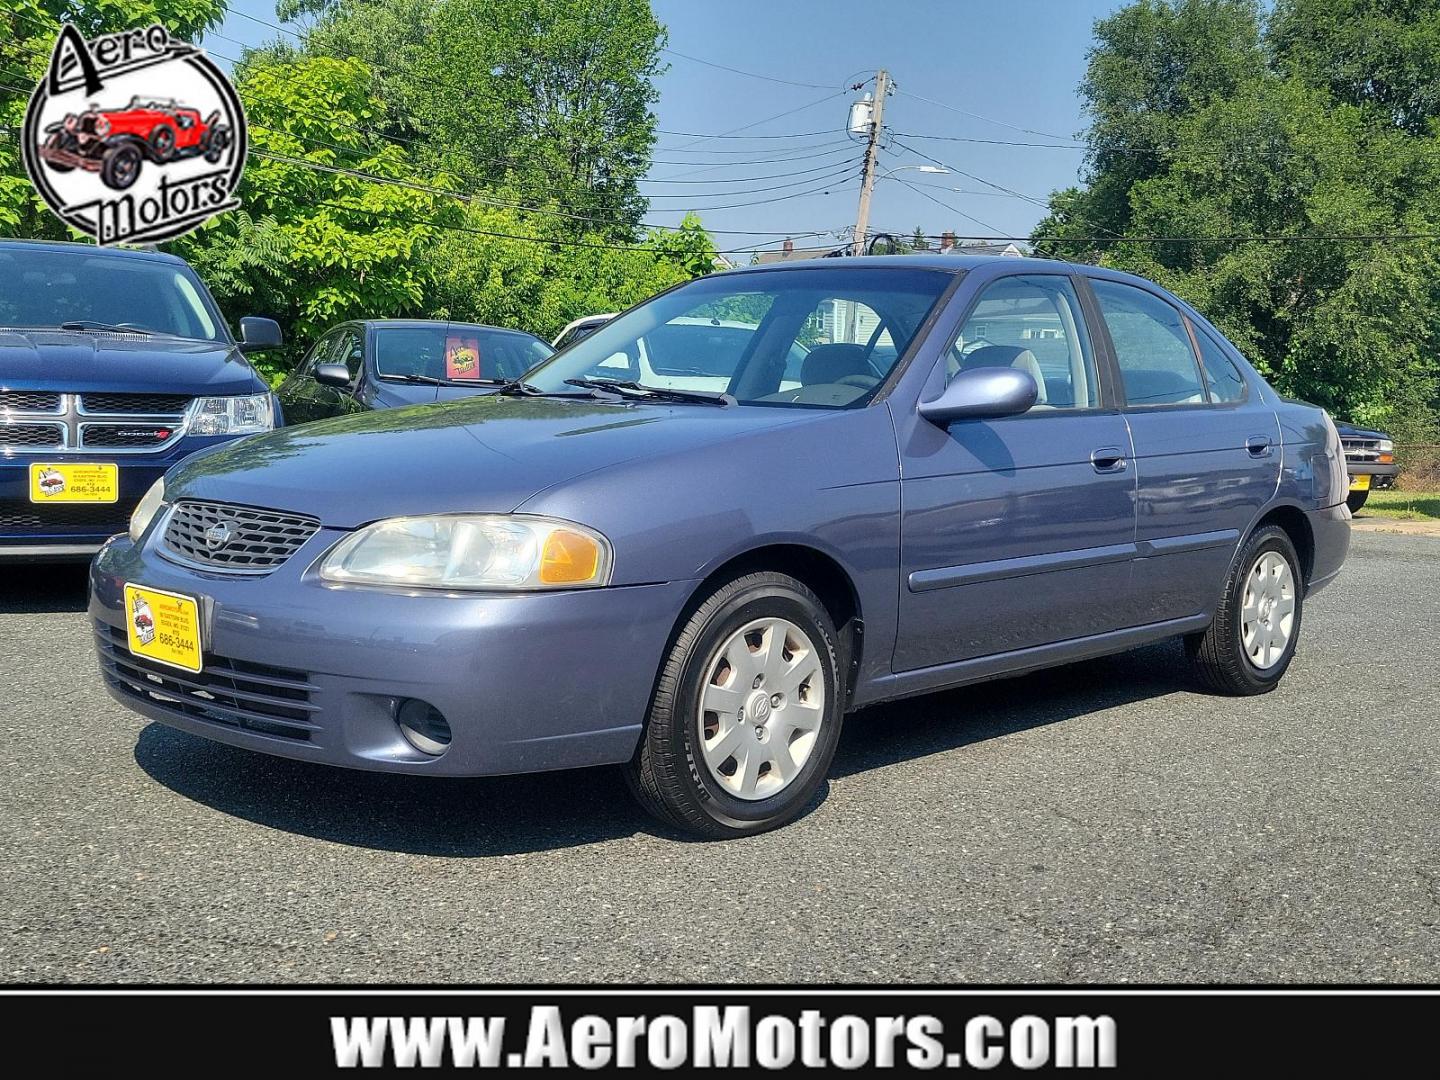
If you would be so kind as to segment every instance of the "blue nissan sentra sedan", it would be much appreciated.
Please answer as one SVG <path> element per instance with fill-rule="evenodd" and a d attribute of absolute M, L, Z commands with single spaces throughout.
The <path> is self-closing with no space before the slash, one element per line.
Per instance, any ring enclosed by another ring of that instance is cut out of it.
<path fill-rule="evenodd" d="M 776 827 L 802 813 L 824 779 L 847 711 L 881 701 L 1027 671 L 1183 635 L 1201 683 L 1222 694 L 1269 692 L 1292 662 L 1306 599 L 1338 574 L 1350 543 L 1344 458 L 1335 428 L 1322 409 L 1282 399 L 1201 315 L 1155 285 L 1120 273 L 1050 261 L 917 256 L 837 259 L 714 275 L 673 289 L 620 316 L 495 396 L 324 420 L 197 456 L 171 470 L 93 563 L 90 602 L 104 682 L 117 701 L 152 719 L 229 744 L 320 763 L 421 774 L 479 775 L 622 763 L 639 801 L 667 822 L 705 836 L 734 836 Z M 617 378 L 645 335 L 672 322 L 699 318 L 754 325 L 734 342 L 725 392 Z"/>

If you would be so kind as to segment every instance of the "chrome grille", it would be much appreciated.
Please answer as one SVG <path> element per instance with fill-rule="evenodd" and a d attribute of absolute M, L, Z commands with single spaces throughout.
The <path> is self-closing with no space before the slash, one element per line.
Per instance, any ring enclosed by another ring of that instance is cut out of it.
<path fill-rule="evenodd" d="M 307 741 L 320 726 L 315 720 L 320 708 L 310 700 L 314 687 L 305 672 L 236 660 L 206 653 L 204 671 L 196 674 L 176 670 L 130 654 L 125 630 L 98 621 L 94 626 L 101 669 L 108 683 L 124 695 L 199 720 L 295 741 Z"/>
<path fill-rule="evenodd" d="M 60 448 L 64 443 L 64 427 L 54 423 L 38 424 L 0 423 L 0 449 L 17 448 L 37 449 Z"/>
<path fill-rule="evenodd" d="M 1342 437 L 1342 446 L 1347 459 L 1364 461 L 1373 460 L 1378 457 L 1379 440 L 1366 438 Z"/>
<path fill-rule="evenodd" d="M 155 394 L 100 393 L 80 395 L 81 411 L 88 414 L 139 414 L 178 417 L 183 414 L 191 399 L 183 395 Z"/>
<path fill-rule="evenodd" d="M 202 567 L 237 573 L 266 573 L 283 564 L 319 530 L 320 522 L 312 517 L 230 504 L 184 500 L 176 504 L 170 512 L 164 535 L 164 548 L 172 559 Z"/>
<path fill-rule="evenodd" d="M 81 426 L 81 446 L 88 448 L 152 448 L 164 445 L 175 435 L 176 428 L 169 425 L 137 424 L 133 422 L 128 424 L 98 424 L 88 423 Z"/>
<path fill-rule="evenodd" d="M 99 450 L 108 454 L 145 454 L 160 451 L 185 435 L 188 424 L 187 414 L 191 398 L 183 395 L 142 393 L 79 393 L 59 391 L 0 391 L 0 452 L 55 451 L 69 453 Z"/>
<path fill-rule="evenodd" d="M 58 392 L 40 391 L 0 391 L 0 412 L 6 411 L 40 413 L 57 413 L 61 411 L 61 396 Z"/>

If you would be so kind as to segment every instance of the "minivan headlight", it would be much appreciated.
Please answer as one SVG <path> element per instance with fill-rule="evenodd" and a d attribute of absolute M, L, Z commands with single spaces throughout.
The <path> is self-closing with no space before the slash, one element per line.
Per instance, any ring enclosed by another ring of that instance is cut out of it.
<path fill-rule="evenodd" d="M 271 431 L 274 425 L 274 417 L 270 393 L 197 398 L 190 407 L 189 433 L 196 435 L 237 435 Z"/>
<path fill-rule="evenodd" d="M 535 590 L 595 587 L 608 584 L 612 563 L 611 544 L 596 531 L 570 522 L 536 516 L 459 514 L 386 519 L 359 530 L 338 543 L 322 560 L 318 569 L 322 580 L 339 583 L 465 590 Z"/>
<path fill-rule="evenodd" d="M 138 543 L 154 519 L 165 506 L 165 486 L 163 477 L 155 482 L 140 499 L 131 515 L 128 532 L 131 540 Z"/>

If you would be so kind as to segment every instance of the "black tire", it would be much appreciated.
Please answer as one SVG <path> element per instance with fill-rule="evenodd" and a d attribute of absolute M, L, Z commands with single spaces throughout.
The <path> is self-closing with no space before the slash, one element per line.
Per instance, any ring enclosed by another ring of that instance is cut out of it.
<path fill-rule="evenodd" d="M 138 177 L 143 159 L 141 151 L 134 145 L 125 141 L 107 149 L 102 159 L 100 173 L 101 181 L 114 190 L 125 190 L 132 186 Z"/>
<path fill-rule="evenodd" d="M 1362 491 L 1353 491 L 1348 494 L 1346 499 L 1346 503 L 1352 515 L 1357 514 L 1365 505 L 1368 499 L 1369 491 L 1365 490 Z"/>
<path fill-rule="evenodd" d="M 661 821 L 698 836 L 719 839 L 755 834 L 785 825 L 805 811 L 824 782 L 839 739 L 844 711 L 836 648 L 836 631 L 820 599 L 802 583 L 781 573 L 761 572 L 745 575 L 721 587 L 700 605 L 679 633 L 664 660 L 638 751 L 626 769 L 626 781 L 641 805 Z M 785 618 L 809 636 L 816 649 L 825 682 L 825 703 L 814 745 L 795 779 L 771 797 L 743 800 L 723 789 L 710 772 L 700 750 L 700 695 L 708 664 L 722 644 L 750 621 L 768 617 Z"/>
<path fill-rule="evenodd" d="M 1217 693 L 1240 696 L 1259 695 L 1273 690 L 1283 677 L 1294 656 L 1301 630 L 1305 586 L 1298 557 L 1288 534 L 1278 526 L 1267 526 L 1256 531 L 1241 547 L 1231 567 L 1215 618 L 1208 630 L 1186 637 L 1186 646 L 1195 674 L 1203 687 Z M 1250 658 L 1242 641 L 1242 611 L 1246 579 L 1262 556 L 1273 551 L 1287 562 L 1294 586 L 1294 606 L 1292 626 L 1279 660 L 1266 668 L 1259 668 Z"/>
<path fill-rule="evenodd" d="M 148 144 L 155 161 L 162 163 L 168 162 L 174 156 L 176 145 L 176 134 L 173 128 L 165 124 L 159 124 L 152 131 L 148 140 Z"/>
<path fill-rule="evenodd" d="M 58 131 L 47 139 L 45 144 L 48 149 L 60 149 L 65 148 L 65 139 Z M 68 164 L 46 161 L 46 165 L 55 172 L 64 174 L 73 171 L 74 166 Z"/>

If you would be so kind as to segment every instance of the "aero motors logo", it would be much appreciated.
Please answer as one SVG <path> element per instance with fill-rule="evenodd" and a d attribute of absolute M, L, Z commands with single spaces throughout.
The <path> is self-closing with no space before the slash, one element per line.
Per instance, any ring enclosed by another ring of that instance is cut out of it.
<path fill-rule="evenodd" d="M 173 38 L 159 25 L 101 36 L 87 42 L 68 24 L 58 38 L 45 79 L 32 95 L 22 134 L 25 166 L 41 197 L 64 222 L 104 243 L 155 243 L 188 232 L 208 218 L 240 205 L 234 194 L 243 172 L 246 150 L 245 122 L 240 102 L 224 73 L 198 48 Z"/>

